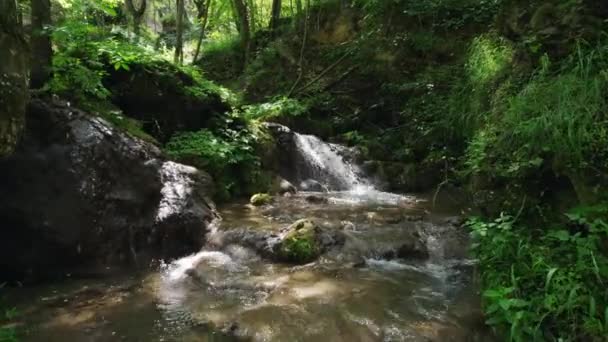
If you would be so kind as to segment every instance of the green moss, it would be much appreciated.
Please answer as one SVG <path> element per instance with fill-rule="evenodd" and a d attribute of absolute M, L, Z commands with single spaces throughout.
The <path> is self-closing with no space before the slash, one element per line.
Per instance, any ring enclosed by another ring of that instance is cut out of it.
<path fill-rule="evenodd" d="M 312 220 L 304 219 L 296 222 L 290 226 L 288 234 L 284 237 L 279 250 L 281 257 L 287 261 L 297 263 L 306 263 L 314 260 L 319 255 L 319 251 L 315 241 L 317 229 L 318 229 L 316 225 Z"/>
<path fill-rule="evenodd" d="M 259 193 L 254 195 L 250 198 L 250 203 L 255 206 L 261 206 L 266 205 L 272 203 L 273 199 L 271 195 L 263 193 Z"/>

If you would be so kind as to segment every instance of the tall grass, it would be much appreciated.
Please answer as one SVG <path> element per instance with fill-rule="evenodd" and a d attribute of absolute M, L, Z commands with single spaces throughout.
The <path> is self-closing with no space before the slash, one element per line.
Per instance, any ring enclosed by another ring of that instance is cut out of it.
<path fill-rule="evenodd" d="M 496 94 L 496 90 L 510 69 L 514 53 L 513 48 L 503 39 L 497 37 L 493 34 L 487 34 L 475 38 L 471 44 L 461 77 L 454 89 L 449 101 L 449 110 L 446 120 L 448 129 L 455 136 L 470 138 L 477 130 L 485 125 L 492 110 L 493 96 L 503 94 Z"/>
<path fill-rule="evenodd" d="M 509 101 L 508 108 L 501 119 L 502 131 L 500 147 L 504 149 L 520 149 L 528 155 L 537 155 L 550 154 L 558 165 L 568 168 L 584 167 L 592 160 L 598 149 L 606 149 L 608 141 L 608 72 L 606 68 L 608 61 L 608 46 L 600 46 L 591 50 L 579 49 L 555 76 L 541 70 L 526 86 L 522 91 Z"/>

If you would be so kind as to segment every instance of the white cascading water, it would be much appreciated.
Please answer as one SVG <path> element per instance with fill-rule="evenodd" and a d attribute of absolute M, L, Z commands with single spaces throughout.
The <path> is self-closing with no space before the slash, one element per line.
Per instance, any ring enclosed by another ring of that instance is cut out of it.
<path fill-rule="evenodd" d="M 335 144 L 326 143 L 317 137 L 312 135 L 303 135 L 294 132 L 294 136 L 295 144 L 301 156 L 314 172 L 316 177 L 329 176 L 343 190 L 349 190 L 374 189 L 368 180 L 360 176 L 362 172 L 356 165 L 346 162 L 343 157 L 338 153 L 345 151 L 345 147 Z M 325 179 L 316 179 L 322 182 L 329 181 Z"/>
<path fill-rule="evenodd" d="M 336 202 L 355 203 L 367 201 L 390 204 L 396 204 L 413 201 L 411 197 L 379 191 L 374 186 L 370 180 L 365 177 L 364 173 L 357 165 L 346 160 L 343 156 L 348 153 L 348 148 L 337 144 L 327 143 L 315 136 L 300 134 L 293 132 L 295 144 L 300 158 L 306 165 L 308 176 L 333 190 L 332 201 Z"/>

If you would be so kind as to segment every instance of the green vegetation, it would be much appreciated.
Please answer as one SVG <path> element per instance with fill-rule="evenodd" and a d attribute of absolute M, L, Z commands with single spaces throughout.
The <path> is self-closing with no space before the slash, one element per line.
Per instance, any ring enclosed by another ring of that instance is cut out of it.
<path fill-rule="evenodd" d="M 15 342 L 19 341 L 19 340 L 16 328 L 10 325 L 3 325 L 7 322 L 15 318 L 17 314 L 17 312 L 15 308 L 8 309 L 4 309 L 0 307 L 0 342 Z"/>
<path fill-rule="evenodd" d="M 510 216 L 502 215 L 496 220 L 489 222 L 476 218 L 471 219 L 468 224 L 472 229 L 475 239 L 474 252 L 479 256 L 482 280 L 486 289 L 483 294 L 486 304 L 487 324 L 501 329 L 508 327 L 504 332 L 511 340 L 520 341 L 567 340 L 590 340 L 608 333 L 608 298 L 604 282 L 608 275 L 608 259 L 605 253 L 605 243 L 608 236 L 608 224 L 605 218 L 608 213 L 608 205 L 599 205 L 594 207 L 582 207 L 568 213 L 565 224 L 547 227 L 529 226 Z"/>
<path fill-rule="evenodd" d="M 215 178 L 217 200 L 255 195 L 251 202 L 266 203 L 272 175 L 264 161 L 274 142 L 262 127 L 264 121 L 279 122 L 300 131 L 359 148 L 373 175 L 391 182 L 392 191 L 441 191 L 449 186 L 465 189 L 480 214 L 467 223 L 476 241 L 472 252 L 478 258 L 487 323 L 500 335 L 515 341 L 602 341 L 608 334 L 608 299 L 604 283 L 608 277 L 607 231 L 608 139 L 608 6 L 600 1 L 550 0 L 317 0 L 305 1 L 247 0 L 147 1 L 155 6 L 140 13 L 118 0 L 53 0 L 53 24 L 49 29 L 53 46 L 52 77 L 36 94 L 55 95 L 100 116 L 134 136 L 156 143 L 172 159 L 204 169 Z M 313 228 L 296 229 L 281 244 L 286 260 L 309 261 L 316 252 Z M 24 14 L 34 9 L 21 1 Z"/>
<path fill-rule="evenodd" d="M 296 222 L 289 227 L 289 231 L 285 237 L 284 237 L 280 246 L 280 255 L 287 261 L 297 263 L 305 263 L 314 260 L 319 254 L 318 248 L 315 241 L 316 225 L 312 221 L 305 219 Z"/>
<path fill-rule="evenodd" d="M 220 187 L 215 191 L 219 199 L 228 199 L 234 196 L 245 196 L 252 193 L 265 190 L 270 183 L 270 176 L 262 170 L 260 160 L 255 151 L 256 147 L 265 136 L 261 133 L 252 128 L 235 129 L 231 128 L 225 128 L 214 132 L 207 130 L 203 130 L 196 132 L 188 132 L 176 134 L 166 145 L 165 149 L 169 156 L 181 162 L 196 166 L 210 173 Z"/>

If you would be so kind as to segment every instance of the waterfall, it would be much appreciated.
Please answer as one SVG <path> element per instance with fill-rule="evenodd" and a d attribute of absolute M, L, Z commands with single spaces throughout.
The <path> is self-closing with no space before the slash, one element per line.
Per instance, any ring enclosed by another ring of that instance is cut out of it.
<path fill-rule="evenodd" d="M 349 161 L 345 160 L 344 155 L 349 153 L 348 148 L 340 145 L 327 143 L 315 136 L 299 134 L 294 132 L 294 141 L 298 156 L 298 162 L 299 178 L 302 180 L 310 178 L 320 182 L 327 186 L 333 190 L 350 190 L 371 189 L 373 188 L 369 181 L 364 177 L 362 172 L 358 166 Z"/>

